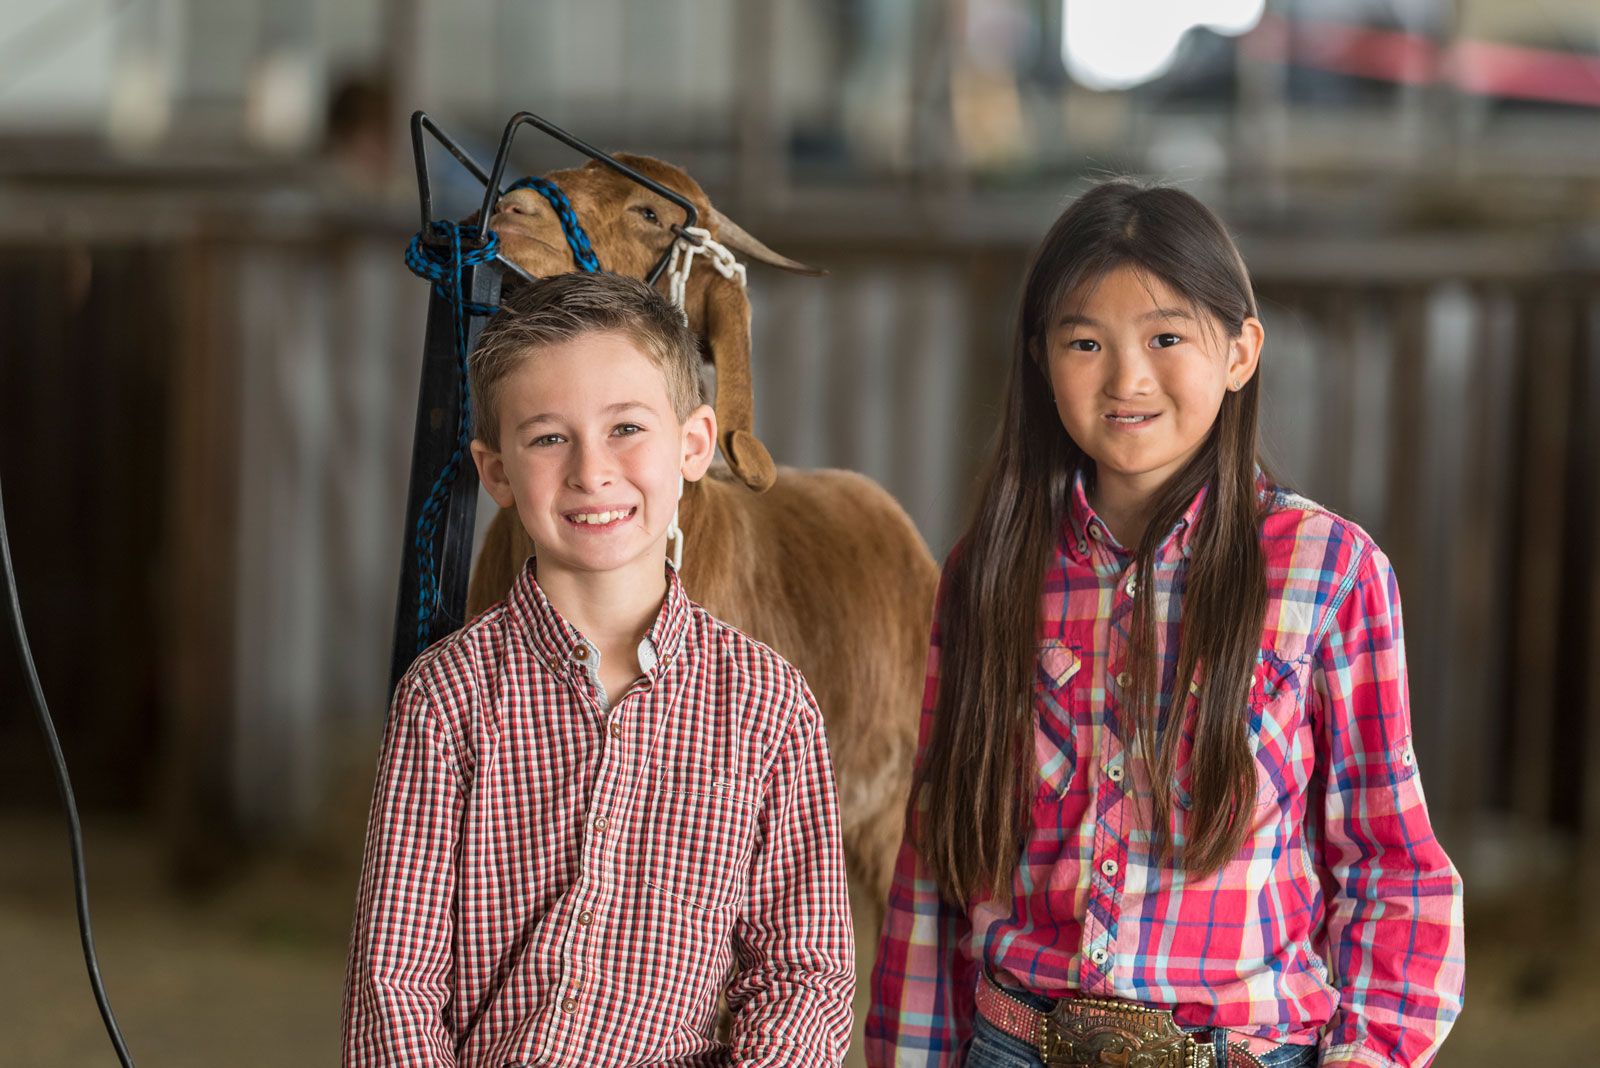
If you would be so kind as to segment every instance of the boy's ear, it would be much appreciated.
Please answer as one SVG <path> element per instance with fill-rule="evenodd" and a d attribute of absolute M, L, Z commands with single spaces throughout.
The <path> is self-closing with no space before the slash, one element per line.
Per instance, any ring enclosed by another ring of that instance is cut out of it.
<path fill-rule="evenodd" d="M 697 481 L 704 476 L 714 456 L 717 438 L 717 423 L 714 411 L 709 405 L 702 404 L 685 419 L 682 429 L 682 448 L 680 472 L 687 481 Z"/>
<path fill-rule="evenodd" d="M 482 441 L 475 438 L 470 443 L 471 453 L 483 485 L 499 506 L 503 508 L 511 507 L 515 504 L 500 452 L 490 447 Z"/>
<path fill-rule="evenodd" d="M 1229 344 L 1228 382 L 1245 384 L 1256 372 L 1264 340 L 1264 328 L 1256 317 L 1246 317 L 1239 334 Z"/>

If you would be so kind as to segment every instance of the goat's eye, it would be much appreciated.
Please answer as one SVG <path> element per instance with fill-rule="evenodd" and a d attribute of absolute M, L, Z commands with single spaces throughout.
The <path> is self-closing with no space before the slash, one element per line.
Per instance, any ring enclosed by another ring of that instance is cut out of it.
<path fill-rule="evenodd" d="M 654 209 L 648 206 L 635 206 L 635 210 L 647 221 L 654 223 L 658 222 L 658 217 Z"/>

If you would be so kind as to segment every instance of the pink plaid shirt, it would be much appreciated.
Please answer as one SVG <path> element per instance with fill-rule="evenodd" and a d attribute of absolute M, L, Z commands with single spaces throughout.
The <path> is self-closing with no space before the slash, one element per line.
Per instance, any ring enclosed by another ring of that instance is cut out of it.
<path fill-rule="evenodd" d="M 944 904 L 909 840 L 902 845 L 877 960 L 867 1030 L 867 1062 L 875 1068 L 957 1064 L 970 1030 L 979 964 L 1002 968 L 1038 994 L 1109 996 L 1172 1008 L 1182 1026 L 1229 1028 L 1260 1053 L 1280 1043 L 1320 1044 L 1322 1068 L 1428 1064 L 1459 1011 L 1464 976 L 1460 879 L 1431 831 L 1411 742 L 1398 591 L 1389 563 L 1361 529 L 1305 500 L 1264 486 L 1273 506 L 1262 531 L 1270 599 L 1249 703 L 1249 738 L 1260 780 L 1251 833 L 1236 858 L 1211 877 L 1191 879 L 1153 854 L 1148 826 L 1150 775 L 1119 705 L 1134 589 L 1131 554 L 1117 544 L 1087 503 L 1080 478 L 1045 586 L 1035 696 L 1037 777 L 1031 827 L 1008 907 L 983 899 L 961 909 Z M 1155 601 L 1164 695 L 1173 691 L 1182 582 L 1203 490 L 1157 553 Z M 1194 717 L 1189 695 L 1175 776 L 1175 835 L 1182 842 Z M 938 678 L 938 635 L 934 635 L 921 734 L 926 745 Z"/>
<path fill-rule="evenodd" d="M 423 654 L 400 684 L 388 719 L 368 833 L 344 1002 L 345 1066 L 586 1066 L 660 1065 L 837 1066 L 849 1039 L 854 959 L 836 796 L 821 717 L 801 675 L 776 654 L 690 603 L 670 568 L 668 594 L 648 637 L 660 660 L 603 712 L 583 663 L 593 653 L 545 599 L 528 567 L 505 601 Z M 719 997 L 724 991 L 735 1021 L 728 1045 L 713 1037 Z"/>

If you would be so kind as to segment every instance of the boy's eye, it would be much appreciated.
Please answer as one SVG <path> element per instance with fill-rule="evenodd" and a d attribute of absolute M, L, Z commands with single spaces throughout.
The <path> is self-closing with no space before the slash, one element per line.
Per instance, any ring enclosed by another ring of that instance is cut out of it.
<path fill-rule="evenodd" d="M 1067 348 L 1077 351 L 1090 352 L 1099 351 L 1100 347 L 1098 342 L 1091 339 L 1083 338 L 1077 338 L 1068 342 Z"/>
<path fill-rule="evenodd" d="M 624 436 L 634 434 L 640 432 L 643 428 L 637 424 L 629 423 L 623 423 L 614 428 L 613 434 L 620 436 Z"/>
<path fill-rule="evenodd" d="M 548 446 L 563 443 L 565 440 L 562 435 L 552 433 L 538 436 L 529 443 L 533 446 Z"/>
<path fill-rule="evenodd" d="M 1155 336 L 1152 340 L 1153 345 L 1158 348 L 1170 347 L 1177 344 L 1181 343 L 1182 339 L 1180 336 L 1172 333 L 1162 333 Z"/>

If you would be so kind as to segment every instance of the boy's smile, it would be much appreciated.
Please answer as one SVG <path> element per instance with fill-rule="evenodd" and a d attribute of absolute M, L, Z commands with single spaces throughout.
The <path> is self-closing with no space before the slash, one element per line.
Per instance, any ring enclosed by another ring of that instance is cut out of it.
<path fill-rule="evenodd" d="M 698 478 L 709 461 L 709 409 L 702 406 L 683 424 L 676 418 L 663 371 L 624 334 L 613 332 L 594 332 L 532 351 L 504 381 L 499 396 L 500 449 L 473 442 L 485 486 L 501 507 L 514 506 L 536 547 L 540 584 L 607 574 L 651 589 L 662 582 L 668 528 L 678 504 L 681 477 Z"/>

